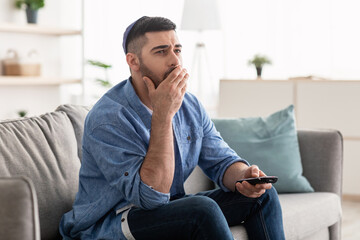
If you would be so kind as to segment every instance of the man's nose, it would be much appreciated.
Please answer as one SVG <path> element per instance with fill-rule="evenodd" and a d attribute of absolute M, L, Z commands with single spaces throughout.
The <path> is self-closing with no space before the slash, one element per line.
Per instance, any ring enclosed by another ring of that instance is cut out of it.
<path fill-rule="evenodd" d="M 170 59 L 169 62 L 171 67 L 172 66 L 176 66 L 181 64 L 181 57 L 179 55 L 172 51 L 173 52 L 169 55 Z"/>

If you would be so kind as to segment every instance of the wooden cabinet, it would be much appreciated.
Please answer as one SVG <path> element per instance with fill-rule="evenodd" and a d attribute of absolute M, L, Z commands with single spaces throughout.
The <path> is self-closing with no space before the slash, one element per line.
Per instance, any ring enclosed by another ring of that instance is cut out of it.
<path fill-rule="evenodd" d="M 360 81 L 330 80 L 313 81 L 309 80 L 220 80 L 219 105 L 218 113 L 219 117 L 239 117 L 266 116 L 274 112 L 284 108 L 291 104 L 294 104 L 297 124 L 297 128 L 324 128 L 337 129 L 343 134 L 344 140 L 344 194 L 360 195 L 360 189 L 357 183 L 360 182 L 360 175 L 355 172 L 360 168 Z"/>

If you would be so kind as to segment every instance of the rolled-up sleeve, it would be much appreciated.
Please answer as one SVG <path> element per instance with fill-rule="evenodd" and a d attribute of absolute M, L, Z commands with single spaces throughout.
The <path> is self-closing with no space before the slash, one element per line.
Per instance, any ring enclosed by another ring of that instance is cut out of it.
<path fill-rule="evenodd" d="M 142 208 L 150 210 L 161 206 L 169 202 L 170 198 L 170 193 L 162 193 L 157 191 L 150 186 L 149 186 L 141 181 L 140 182 L 140 192 L 141 192 L 140 196 L 140 200 Z"/>
<path fill-rule="evenodd" d="M 141 181 L 140 170 L 143 161 L 146 155 L 148 144 L 131 126 L 121 123 L 116 124 L 104 124 L 96 127 L 84 140 L 84 145 L 91 154 L 102 174 L 111 187 L 117 189 L 124 200 L 140 208 L 147 209 L 153 209 L 161 206 L 169 202 L 170 194 L 162 193 L 155 190 Z"/>

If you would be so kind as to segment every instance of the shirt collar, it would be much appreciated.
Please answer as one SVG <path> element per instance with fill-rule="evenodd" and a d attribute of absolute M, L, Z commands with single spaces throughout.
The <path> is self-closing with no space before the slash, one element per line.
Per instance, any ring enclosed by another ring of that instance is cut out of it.
<path fill-rule="evenodd" d="M 130 76 L 125 85 L 125 97 L 126 97 L 129 104 L 136 112 L 142 120 L 145 126 L 149 129 L 151 128 L 151 120 L 152 116 L 140 99 L 137 95 L 134 88 L 133 87 L 132 83 L 132 79 Z"/>

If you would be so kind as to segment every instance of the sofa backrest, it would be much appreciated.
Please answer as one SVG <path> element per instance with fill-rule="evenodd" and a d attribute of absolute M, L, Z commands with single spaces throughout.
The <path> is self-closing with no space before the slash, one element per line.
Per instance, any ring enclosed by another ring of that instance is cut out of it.
<path fill-rule="evenodd" d="M 66 105 L 61 105 L 55 110 L 57 111 L 61 111 L 66 113 L 70 120 L 73 126 L 77 143 L 78 155 L 81 162 L 82 159 L 82 140 L 84 127 L 84 123 L 86 116 L 88 113 L 90 109 L 90 107 L 78 105 L 64 104 Z"/>
<path fill-rule="evenodd" d="M 199 192 L 210 190 L 215 188 L 215 186 L 214 182 L 209 179 L 201 169 L 198 165 L 193 171 L 185 182 L 184 185 L 184 189 L 186 194 L 195 194 Z"/>
<path fill-rule="evenodd" d="M 78 108 L 69 106 L 60 106 L 57 111 L 34 117 L 2 121 L 0 123 L 0 177 L 21 176 L 25 176 L 31 179 L 35 187 L 38 199 L 41 234 L 41 239 L 59 239 L 58 225 L 63 214 L 71 209 L 78 187 L 78 177 L 80 166 L 80 160 L 81 152 L 78 146 L 81 145 L 82 127 L 86 114 L 84 107 L 79 107 L 79 112 L 77 113 Z M 65 112 L 64 109 L 69 111 Z"/>

